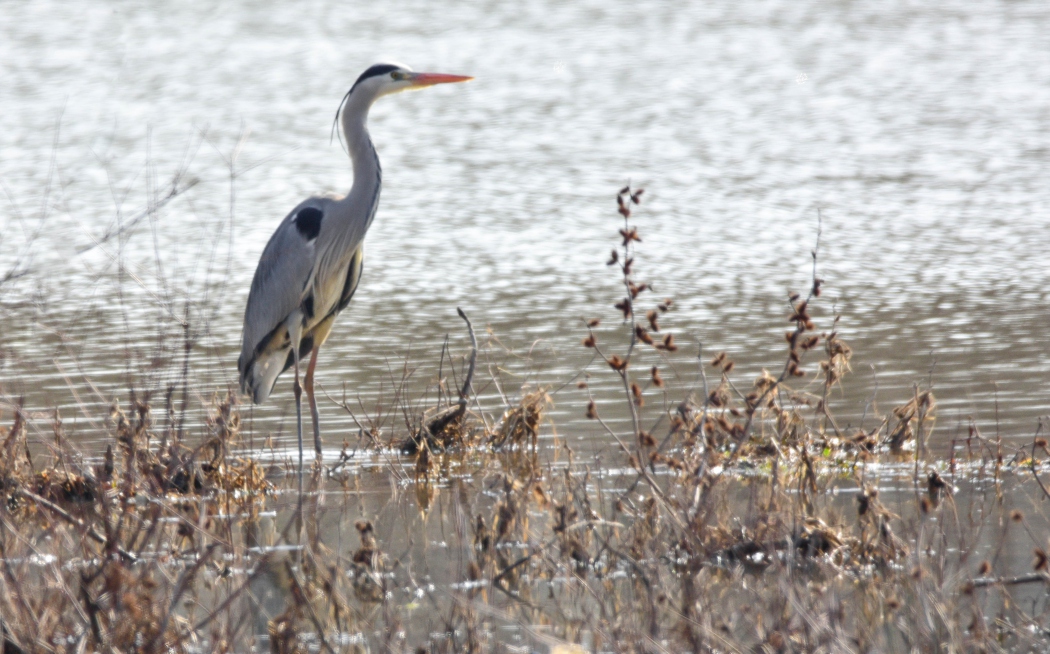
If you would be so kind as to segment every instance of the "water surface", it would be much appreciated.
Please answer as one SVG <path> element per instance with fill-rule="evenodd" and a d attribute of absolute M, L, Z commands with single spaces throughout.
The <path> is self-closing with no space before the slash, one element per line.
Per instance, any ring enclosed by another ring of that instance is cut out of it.
<path fill-rule="evenodd" d="M 278 221 L 306 194 L 350 188 L 350 163 L 328 132 L 339 99 L 362 68 L 379 59 L 398 59 L 420 70 L 472 74 L 475 82 L 386 98 L 376 105 L 370 123 L 385 171 L 381 209 L 368 238 L 364 282 L 323 353 L 319 384 L 369 405 L 388 396 L 406 358 L 423 366 L 417 389 L 434 377 L 445 333 L 462 354 L 465 340 L 456 305 L 528 362 L 492 347 L 489 361 L 508 359 L 510 381 L 563 385 L 586 360 L 580 316 L 614 317 L 618 280 L 603 264 L 619 228 L 612 195 L 626 181 L 646 188 L 638 273 L 677 304 L 664 321 L 684 347 L 672 362 L 684 389 L 695 377 L 696 341 L 736 357 L 742 380 L 782 364 L 787 292 L 808 288 L 818 209 L 822 218 L 819 268 L 826 290 L 816 314 L 826 330 L 833 312 L 858 356 L 837 407 L 855 424 L 873 397 L 884 410 L 910 397 L 914 383 L 932 383 L 940 402 L 939 439 L 962 433 L 971 415 L 988 431 L 1026 439 L 1047 409 L 1050 338 L 1046 329 L 1050 267 L 1044 254 L 1050 156 L 1050 7 L 1040 2 L 881 3 L 876 7 L 844 2 L 667 3 L 663 2 L 406 3 L 395 6 L 363 3 L 97 3 L 71 14 L 65 4 L 46 1 L 9 5 L 0 16 L 0 176 L 5 196 L 0 215 L 0 273 L 25 268 L 30 274 L 0 287 L 3 334 L 0 388 L 7 403 L 22 395 L 34 412 L 58 406 L 86 447 L 97 439 L 100 408 L 131 388 L 164 390 L 181 372 L 181 329 L 175 319 L 189 315 L 196 341 L 191 369 L 194 406 L 233 382 L 244 301 L 259 253 Z M 159 196 L 178 169 L 199 184 L 120 236 L 82 253 Z M 291 393 L 284 379 L 273 400 L 250 416 L 261 432 L 288 434 Z M 582 393 L 570 385 L 555 397 L 561 428 L 582 426 Z M 332 446 L 357 432 L 350 417 L 327 402 L 322 409 Z"/>

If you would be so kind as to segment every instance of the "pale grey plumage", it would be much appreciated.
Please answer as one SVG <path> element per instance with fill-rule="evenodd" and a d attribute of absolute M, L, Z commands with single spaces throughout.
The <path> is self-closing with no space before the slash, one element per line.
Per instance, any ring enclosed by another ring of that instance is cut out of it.
<path fill-rule="evenodd" d="M 296 227 L 295 218 L 303 208 L 315 208 L 322 212 L 322 231 L 326 222 L 331 223 L 335 203 L 332 198 L 311 197 L 297 206 L 280 224 L 263 251 L 253 280 L 245 313 L 241 355 L 238 363 L 242 373 L 242 390 L 250 395 L 256 404 L 266 400 L 278 375 L 288 368 L 286 364 L 291 351 L 291 343 L 282 341 L 281 346 L 264 351 L 256 349 L 269 344 L 264 342 L 280 326 L 298 309 L 314 290 L 313 281 L 327 276 L 327 267 L 320 267 L 317 243 L 322 242 L 320 236 L 310 239 L 305 238 Z M 304 332 L 310 328 L 304 325 Z"/>
<path fill-rule="evenodd" d="M 279 225 L 263 252 L 251 286 L 244 320 L 241 355 L 238 361 L 241 389 L 257 403 L 267 400 L 279 374 L 289 367 L 297 369 L 295 383 L 301 456 L 301 419 L 298 378 L 299 359 L 308 352 L 313 352 L 305 380 L 314 422 L 315 445 L 320 456 L 320 440 L 317 411 L 311 384 L 319 346 L 327 337 L 338 313 L 347 306 L 361 278 L 364 238 L 378 208 L 382 171 L 366 127 L 368 109 L 378 97 L 412 88 L 466 80 L 470 77 L 413 72 L 402 65 L 377 64 L 364 71 L 344 98 L 340 119 L 354 171 L 354 182 L 347 196 L 311 197 L 299 204 Z"/>

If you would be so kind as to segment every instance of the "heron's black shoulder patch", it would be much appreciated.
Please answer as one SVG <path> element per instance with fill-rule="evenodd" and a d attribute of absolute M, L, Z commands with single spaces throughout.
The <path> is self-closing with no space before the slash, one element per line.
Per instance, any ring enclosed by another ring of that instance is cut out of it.
<path fill-rule="evenodd" d="M 322 210 L 312 207 L 306 207 L 299 211 L 293 221 L 298 232 L 308 241 L 316 239 L 320 231 L 323 214 Z"/>

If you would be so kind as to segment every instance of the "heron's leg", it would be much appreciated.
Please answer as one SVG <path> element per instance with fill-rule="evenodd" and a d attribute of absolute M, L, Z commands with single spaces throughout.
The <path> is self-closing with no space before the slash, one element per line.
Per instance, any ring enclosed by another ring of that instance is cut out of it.
<path fill-rule="evenodd" d="M 303 389 L 300 383 L 299 376 L 299 358 L 297 348 L 294 348 L 294 374 L 295 378 L 293 387 L 296 404 L 297 435 L 299 454 L 299 461 L 300 471 L 302 471 L 304 458 L 303 453 L 302 419 L 301 400 Z"/>
<path fill-rule="evenodd" d="M 301 318 L 294 316 L 289 327 L 289 334 L 293 352 L 294 392 L 296 408 L 297 433 L 299 456 L 298 483 L 298 497 L 295 518 L 297 526 L 296 531 L 298 543 L 302 542 L 304 524 L 303 515 L 304 494 L 303 489 L 304 463 L 303 449 L 301 401 L 302 389 L 300 384 L 299 363 L 299 349 L 302 332 Z"/>
<path fill-rule="evenodd" d="M 313 425 L 316 456 L 319 461 L 322 457 L 322 444 L 320 435 L 319 420 L 319 413 L 314 392 L 314 373 L 317 362 L 320 347 L 319 343 L 312 348 L 311 357 L 304 379 L 305 389 L 309 401 Z"/>
<path fill-rule="evenodd" d="M 293 387 L 296 405 L 297 434 L 299 455 L 299 482 L 300 498 L 302 498 L 303 448 L 301 399 L 302 393 L 302 387 L 300 383 L 300 367 L 299 348 L 302 331 L 300 320 L 294 320 L 293 327 L 289 329 L 293 355 L 294 377 L 294 383 Z"/>

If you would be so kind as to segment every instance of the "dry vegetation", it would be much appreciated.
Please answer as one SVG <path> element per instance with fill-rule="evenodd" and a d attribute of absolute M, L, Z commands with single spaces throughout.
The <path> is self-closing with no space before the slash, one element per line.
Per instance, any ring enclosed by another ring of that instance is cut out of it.
<path fill-rule="evenodd" d="M 1044 476 L 1050 452 L 1038 432 L 1028 449 L 1012 449 L 977 430 L 940 458 L 927 454 L 937 408 L 933 393 L 920 387 L 867 430 L 839 425 L 830 406 L 836 386 L 847 382 L 852 352 L 831 325 L 818 326 L 809 311 L 822 293 L 814 249 L 812 283 L 805 294 L 788 297 L 784 361 L 755 379 L 742 379 L 726 354 L 701 356 L 697 387 L 674 387 L 666 367 L 694 358 L 675 343 L 671 299 L 653 299 L 650 285 L 636 278 L 634 244 L 642 238 L 632 219 L 643 193 L 626 187 L 616 197 L 624 227 L 608 263 L 623 284 L 615 315 L 586 321 L 580 336 L 595 355 L 580 388 L 590 400 L 573 410 L 595 422 L 617 450 L 585 458 L 551 435 L 549 388 L 525 388 L 499 406 L 484 406 L 473 389 L 478 343 L 462 366 L 463 385 L 438 382 L 443 399 L 423 412 L 399 395 L 404 428 L 362 429 L 358 446 L 307 472 L 305 502 L 296 502 L 297 476 L 291 465 L 247 451 L 235 395 L 217 397 L 204 427 L 208 437 L 188 442 L 171 400 L 133 394 L 109 416 L 112 444 L 104 455 L 86 457 L 67 440 L 57 411 L 48 419 L 50 443 L 28 437 L 26 407 L 7 412 L 0 434 L 0 623 L 4 652 L 373 652 L 584 651 L 657 652 L 1030 651 L 1050 647 Z M 369 514 L 360 498 L 366 472 L 357 462 L 370 459 L 386 472 L 397 511 Z M 622 391 L 617 405 L 600 404 L 587 385 L 610 377 Z"/>

